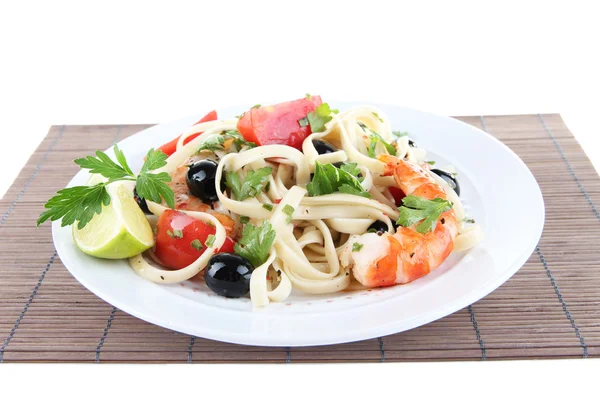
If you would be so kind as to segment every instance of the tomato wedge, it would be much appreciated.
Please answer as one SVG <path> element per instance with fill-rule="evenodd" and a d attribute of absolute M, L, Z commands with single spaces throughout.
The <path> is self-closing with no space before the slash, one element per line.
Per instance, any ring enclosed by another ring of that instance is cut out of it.
<path fill-rule="evenodd" d="M 206 251 L 205 243 L 209 235 L 215 234 L 216 229 L 202 221 L 192 218 L 181 212 L 174 210 L 165 210 L 158 221 L 157 226 L 155 254 L 164 265 L 173 269 L 181 269 L 192 263 Z M 234 252 L 234 242 L 231 238 L 227 237 L 223 245 L 217 252 Z"/>
<path fill-rule="evenodd" d="M 322 102 L 320 96 L 311 96 L 303 99 L 280 103 L 275 105 L 265 106 L 250 109 L 238 122 L 237 126 L 238 130 L 243 136 L 245 140 L 253 142 L 258 145 L 277 144 L 284 144 L 295 148 L 301 150 L 302 143 L 307 136 L 311 134 L 310 125 L 300 126 L 298 121 L 306 117 L 308 113 L 315 110 Z"/>
<path fill-rule="evenodd" d="M 389 189 L 390 194 L 392 195 L 395 201 L 396 206 L 398 206 L 398 207 L 403 204 L 402 201 L 403 198 L 406 197 L 405 193 L 399 188 L 391 186 Z"/>
<path fill-rule="evenodd" d="M 176 150 L 176 146 L 181 135 L 171 141 L 159 147 L 158 149 L 164 152 L 168 156 L 172 155 Z M 217 120 L 217 113 L 215 110 L 211 111 L 193 125 L 196 125 L 205 122 L 213 121 Z M 201 132 L 191 135 L 184 140 L 183 144 L 187 144 L 190 141 L 199 136 Z"/>

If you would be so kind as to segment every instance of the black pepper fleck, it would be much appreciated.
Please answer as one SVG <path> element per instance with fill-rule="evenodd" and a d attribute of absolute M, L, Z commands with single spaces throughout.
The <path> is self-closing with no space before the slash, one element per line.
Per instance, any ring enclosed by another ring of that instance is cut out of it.
<path fill-rule="evenodd" d="M 414 258 L 415 253 L 414 252 L 410 254 L 411 259 L 413 256 Z"/>
<path fill-rule="evenodd" d="M 163 281 L 164 279 L 164 277 L 162 276 L 160 276 Z"/>
<path fill-rule="evenodd" d="M 443 217 L 441 220 L 442 225 L 443 224 L 445 224 L 445 220 Z"/>

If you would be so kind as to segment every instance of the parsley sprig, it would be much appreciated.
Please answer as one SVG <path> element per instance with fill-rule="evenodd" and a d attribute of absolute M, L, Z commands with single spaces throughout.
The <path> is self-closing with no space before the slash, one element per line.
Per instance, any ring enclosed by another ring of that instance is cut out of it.
<path fill-rule="evenodd" d="M 242 182 L 237 172 L 226 172 L 226 184 L 231 190 L 237 201 L 242 201 L 248 198 L 256 197 L 263 189 L 268 182 L 270 176 L 272 171 L 272 167 L 264 167 L 257 170 L 249 171 Z"/>
<path fill-rule="evenodd" d="M 321 103 L 315 110 L 308 113 L 306 117 L 299 120 L 298 122 L 300 126 L 306 126 L 306 124 L 310 124 L 311 131 L 312 133 L 325 131 L 325 124 L 332 120 L 331 113 L 337 114 L 340 111 L 336 109 L 331 109 L 328 103 Z"/>
<path fill-rule="evenodd" d="M 137 194 L 143 198 L 159 203 L 163 200 L 172 208 L 174 208 L 174 191 L 166 184 L 172 180 L 167 172 L 154 173 L 150 172 L 165 165 L 167 156 L 163 151 L 151 149 L 146 156 L 146 159 L 140 172 L 137 176 L 132 172 L 122 151 L 115 144 L 114 151 L 117 163 L 102 151 L 96 151 L 95 157 L 89 156 L 73 161 L 83 169 L 87 169 L 91 172 L 104 176 L 108 180 L 92 186 L 76 186 L 59 190 L 45 205 L 46 210 L 40 216 L 37 221 L 38 226 L 49 219 L 54 221 L 62 218 L 61 226 L 68 226 L 77 222 L 77 228 L 81 229 L 87 225 L 96 214 L 101 214 L 103 206 L 108 206 L 111 200 L 106 188 L 108 184 L 118 181 L 135 181 Z"/>
<path fill-rule="evenodd" d="M 391 144 L 385 141 L 383 137 L 376 132 L 367 127 L 364 123 L 358 122 L 358 124 L 364 132 L 369 132 L 370 134 L 369 138 L 370 142 L 367 149 L 369 157 L 373 158 L 377 158 L 375 151 L 378 143 L 381 143 L 389 154 L 395 156 L 397 152 L 395 147 Z"/>
<path fill-rule="evenodd" d="M 251 224 L 246 224 L 243 229 L 242 236 L 239 241 L 235 244 L 234 249 L 235 253 L 247 259 L 255 268 L 261 265 L 267 260 L 269 252 L 277 235 L 269 221 L 264 220 L 261 226 L 255 226 Z"/>
<path fill-rule="evenodd" d="M 358 178 L 354 173 L 358 174 L 360 171 L 356 165 L 352 163 L 348 164 L 343 164 L 341 168 L 337 168 L 331 164 L 322 164 L 316 160 L 314 176 L 311 181 L 307 186 L 307 191 L 310 196 L 318 196 L 330 194 L 337 192 L 356 195 L 364 197 L 371 198 L 370 194 L 363 189 Z"/>
<path fill-rule="evenodd" d="M 211 151 L 213 152 L 217 150 L 224 150 L 224 144 L 226 140 L 233 139 L 233 143 L 237 148 L 238 151 L 241 150 L 242 146 L 246 146 L 250 148 L 256 147 L 256 144 L 252 142 L 246 141 L 242 135 L 236 130 L 228 130 L 222 132 L 222 135 L 213 136 L 208 139 L 199 147 L 198 152 L 205 150 Z"/>
<path fill-rule="evenodd" d="M 399 209 L 400 213 L 396 224 L 406 227 L 411 226 L 421 221 L 416 227 L 416 231 L 423 234 L 433 231 L 435 228 L 438 220 L 443 212 L 449 211 L 452 207 L 452 203 L 447 200 L 440 198 L 435 198 L 430 200 L 417 196 L 409 195 L 402 200 L 403 204 Z"/>

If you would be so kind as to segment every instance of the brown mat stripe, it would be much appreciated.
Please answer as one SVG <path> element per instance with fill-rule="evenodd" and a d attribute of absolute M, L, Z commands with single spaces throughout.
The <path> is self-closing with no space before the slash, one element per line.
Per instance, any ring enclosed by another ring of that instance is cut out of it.
<path fill-rule="evenodd" d="M 136 319 L 109 305 L 86 290 L 64 268 L 53 247 L 49 224 L 35 229 L 35 221 L 47 199 L 78 171 L 72 159 L 93 153 L 151 125 L 107 126 L 54 126 L 34 153 L 0 203 L 0 230 L 5 239 L 0 244 L 0 362 L 63 361 L 92 362 L 379 362 L 421 360 L 470 360 L 598 356 L 600 352 L 600 266 L 600 215 L 596 206 L 600 201 L 600 179 L 588 159 L 559 116 L 553 115 L 458 117 L 463 121 L 486 131 L 503 141 L 523 159 L 537 178 L 546 201 L 546 225 L 538 247 L 518 273 L 490 295 L 471 306 L 445 318 L 401 334 L 346 344 L 299 348 L 273 348 L 233 345 L 173 332 Z"/>

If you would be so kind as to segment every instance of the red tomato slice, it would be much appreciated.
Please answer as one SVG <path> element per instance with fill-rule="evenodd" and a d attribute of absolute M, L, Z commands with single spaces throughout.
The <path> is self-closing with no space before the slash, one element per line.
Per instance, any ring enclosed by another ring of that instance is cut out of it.
<path fill-rule="evenodd" d="M 192 263 L 206 251 L 205 243 L 208 236 L 215 233 L 216 229 L 212 226 L 188 216 L 181 212 L 173 210 L 165 210 L 158 221 L 157 228 L 155 254 L 160 261 L 165 265 L 174 269 L 180 269 L 185 267 Z M 223 245 L 217 252 L 234 252 L 234 241 L 227 237 Z M 203 247 L 199 250 L 192 246 L 193 240 L 199 240 Z M 182 237 L 176 237 L 177 233 L 173 235 L 174 231 L 181 231 Z"/>
<path fill-rule="evenodd" d="M 181 135 L 171 141 L 159 147 L 158 149 L 164 152 L 168 156 L 172 155 L 176 150 L 176 146 L 179 139 Z M 217 120 L 217 113 L 214 109 L 206 115 L 193 125 L 196 125 L 205 122 L 213 121 Z M 186 144 L 193 139 L 198 136 L 202 132 L 191 135 L 185 139 L 183 144 Z"/>
<path fill-rule="evenodd" d="M 390 193 L 394 198 L 396 206 L 398 206 L 402 205 L 402 199 L 406 196 L 404 192 L 399 188 L 398 188 L 391 186 L 387 189 L 389 189 Z"/>
<path fill-rule="evenodd" d="M 237 127 L 239 131 L 247 141 L 253 142 L 259 145 L 276 144 L 284 144 L 295 148 L 301 150 L 302 143 L 307 136 L 311 134 L 310 125 L 301 127 L 297 121 L 306 117 L 308 113 L 315 110 L 322 102 L 320 96 L 311 96 L 311 99 L 305 98 L 269 106 L 264 106 L 250 109 L 238 122 Z"/>

